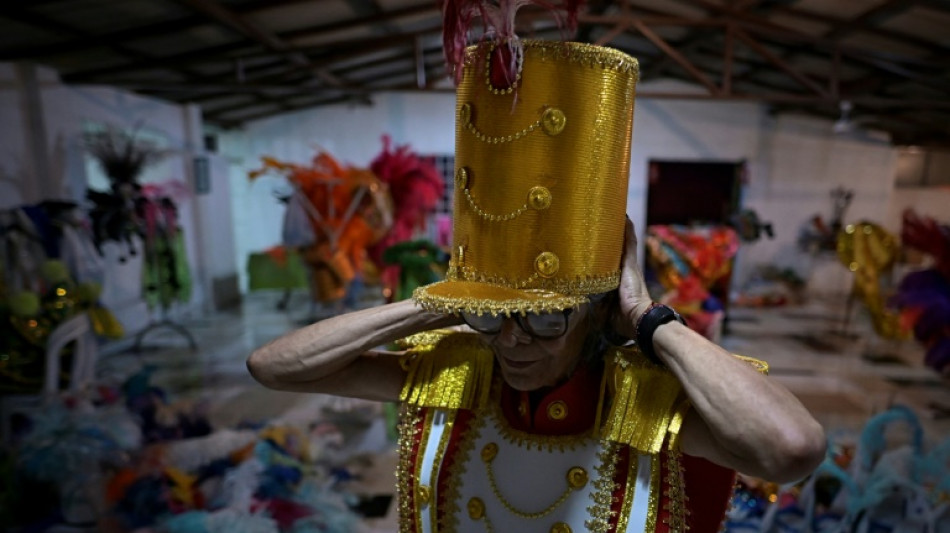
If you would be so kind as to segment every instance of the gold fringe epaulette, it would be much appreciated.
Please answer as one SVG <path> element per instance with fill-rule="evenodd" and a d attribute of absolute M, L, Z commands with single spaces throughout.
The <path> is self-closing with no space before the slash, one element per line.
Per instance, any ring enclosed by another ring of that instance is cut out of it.
<path fill-rule="evenodd" d="M 396 346 L 404 350 L 408 350 L 417 347 L 432 346 L 436 344 L 443 338 L 454 333 L 452 329 L 439 329 L 420 332 L 395 341 Z"/>
<path fill-rule="evenodd" d="M 494 356 L 490 348 L 483 343 L 477 334 L 450 332 L 431 337 L 436 342 L 417 344 L 408 351 L 406 362 L 407 378 L 400 395 L 400 400 L 409 404 L 418 406 L 451 409 L 475 409 L 487 405 L 491 385 Z"/>
<path fill-rule="evenodd" d="M 636 347 L 614 348 L 614 353 L 607 360 L 606 378 L 609 390 L 610 404 L 601 428 L 601 437 L 611 441 L 626 444 L 643 453 L 653 454 L 658 453 L 663 449 L 664 442 L 668 437 L 670 446 L 677 447 L 680 430 L 691 405 L 676 377 L 667 368 L 651 363 Z M 732 354 L 737 358 L 747 363 L 762 374 L 768 374 L 769 367 L 766 362 L 753 358 Z"/>
<path fill-rule="evenodd" d="M 680 397 L 683 389 L 675 376 L 666 368 L 652 363 L 636 347 L 614 348 L 614 352 L 607 360 L 606 376 L 610 402 L 601 429 L 601 438 L 628 445 L 642 453 L 655 454 L 661 451 L 669 431 L 673 429 L 677 433 L 688 405 L 684 405 Z"/>

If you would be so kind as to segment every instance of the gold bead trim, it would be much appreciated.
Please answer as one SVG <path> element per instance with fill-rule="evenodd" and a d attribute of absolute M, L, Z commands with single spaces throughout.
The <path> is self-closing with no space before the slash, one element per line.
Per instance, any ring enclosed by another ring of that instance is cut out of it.
<path fill-rule="evenodd" d="M 516 280 L 503 276 L 495 276 L 478 272 L 473 268 L 466 265 L 457 265 L 450 261 L 446 279 L 450 281 L 467 281 L 491 284 L 516 289 L 543 291 L 549 291 L 567 295 L 586 295 L 611 291 L 619 286 L 620 270 L 608 274 L 589 276 L 576 276 L 572 279 L 556 279 L 540 278 L 536 272 L 527 278 L 520 280 Z"/>
<path fill-rule="evenodd" d="M 508 87 L 504 89 L 498 89 L 493 86 L 491 82 L 491 55 L 494 51 L 497 45 L 496 41 L 492 41 L 489 49 L 485 63 L 485 68 L 484 72 L 486 85 L 491 93 L 497 95 L 505 95 L 510 94 L 516 90 L 521 79 L 524 55 L 520 43 L 516 43 L 515 50 L 517 57 L 516 73 L 514 82 Z"/>
<path fill-rule="evenodd" d="M 585 522 L 585 528 L 589 531 L 595 533 L 608 533 L 613 515 L 612 508 L 614 493 L 617 487 L 614 479 L 616 471 L 616 462 L 621 450 L 621 445 L 610 441 L 600 440 L 601 449 L 598 453 L 600 463 L 596 468 L 598 474 L 593 483 L 594 489 L 590 495 L 593 503 L 587 510 L 591 518 Z M 630 480 L 636 481 L 636 470 L 632 470 L 633 476 Z M 636 462 L 632 461 L 635 469 Z M 621 531 L 626 529 L 617 529 Z"/>
<path fill-rule="evenodd" d="M 633 73 L 636 81 L 639 77 L 639 64 L 637 60 L 627 54 L 615 49 L 576 42 L 568 43 L 545 40 L 538 40 L 526 39 L 521 41 L 522 47 L 525 52 L 535 50 L 539 53 L 541 61 L 554 60 L 563 60 L 592 67 L 598 67 L 624 73 Z M 491 44 L 477 44 L 468 47 L 465 54 L 464 67 L 471 67 L 479 62 L 479 48 L 485 46 L 491 49 Z"/>
<path fill-rule="evenodd" d="M 412 491 L 412 487 L 416 481 L 411 468 L 411 459 L 415 437 L 420 433 L 419 426 L 423 419 L 422 409 L 404 404 L 400 414 L 398 446 L 399 460 L 396 472 L 398 499 L 398 510 L 400 518 L 401 530 L 406 531 L 414 524 L 417 515 L 414 510 L 414 504 L 412 500 L 416 495 Z"/>
<path fill-rule="evenodd" d="M 553 197 L 549 190 L 543 186 L 532 187 L 528 192 L 526 202 L 514 211 L 503 215 L 493 214 L 486 211 L 476 201 L 468 187 L 470 183 L 470 176 L 467 167 L 461 167 L 456 173 L 456 182 L 457 188 L 462 190 L 471 211 L 484 220 L 491 222 L 505 222 L 515 219 L 530 208 L 537 211 L 548 209 L 552 203 Z"/>
<path fill-rule="evenodd" d="M 490 144 L 500 144 L 513 142 L 522 138 L 539 128 L 550 136 L 555 136 L 561 133 L 565 128 L 567 119 L 565 113 L 558 108 L 546 106 L 540 118 L 530 125 L 513 134 L 498 136 L 490 136 L 480 131 L 475 125 L 471 116 L 472 111 L 471 104 L 466 103 L 459 108 L 459 121 L 477 140 Z"/>
<path fill-rule="evenodd" d="M 484 462 L 489 483 L 492 492 L 498 501 L 511 513 L 521 518 L 528 519 L 540 519 L 552 512 L 565 502 L 573 491 L 579 490 L 585 486 L 587 481 L 587 474 L 582 467 L 572 467 L 567 474 L 567 487 L 557 500 L 542 510 L 535 512 L 523 511 L 514 507 L 501 492 L 496 481 L 492 464 L 494 459 L 497 455 L 498 447 L 496 443 L 488 443 L 482 448 L 481 455 Z M 469 503 L 469 514 L 474 519 L 478 519 L 472 515 L 471 508 L 473 498 Z M 584 484 L 579 484 L 582 479 Z"/>
<path fill-rule="evenodd" d="M 567 524 L 563 522 L 556 522 L 550 529 L 550 533 L 572 533 L 571 527 Z"/>
<path fill-rule="evenodd" d="M 480 131 L 471 120 L 463 123 L 467 130 L 478 140 L 490 144 L 498 144 L 509 143 L 518 140 L 534 131 L 542 126 L 542 119 L 540 118 L 532 124 L 515 133 L 504 136 L 490 136 Z"/>
<path fill-rule="evenodd" d="M 524 213 L 528 208 L 528 204 L 526 203 L 514 211 L 504 215 L 498 215 L 489 213 L 485 211 L 480 207 L 472 196 L 468 188 L 465 188 L 463 192 L 471 210 L 478 216 L 484 220 L 491 222 L 508 221 L 512 220 Z"/>

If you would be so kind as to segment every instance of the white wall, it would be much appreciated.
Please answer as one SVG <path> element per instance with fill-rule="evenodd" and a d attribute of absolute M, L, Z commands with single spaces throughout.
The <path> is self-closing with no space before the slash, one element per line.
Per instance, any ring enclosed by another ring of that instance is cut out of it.
<path fill-rule="evenodd" d="M 23 110 L 24 105 L 20 82 L 15 65 L 8 63 L 0 63 L 0 127 L 0 210 L 22 204 L 26 196 L 32 196 L 31 185 L 35 180 L 35 175 L 27 144 L 27 125 Z"/>
<path fill-rule="evenodd" d="M 893 195 L 896 153 L 883 136 L 865 133 L 851 136 L 834 135 L 830 121 L 791 115 L 771 116 L 765 106 L 757 103 L 638 99 L 635 112 L 628 211 L 639 229 L 644 226 L 648 161 L 652 159 L 748 161 L 750 180 L 743 193 L 743 206 L 756 209 L 762 219 L 773 223 L 776 238 L 744 246 L 737 261 L 735 287 L 740 287 L 755 266 L 768 263 L 794 268 L 809 279 L 809 289 L 818 293 L 842 293 L 850 287 L 850 274 L 831 256 L 813 257 L 802 254 L 795 245 L 800 229 L 814 215 L 831 218 L 831 190 L 838 186 L 855 190 L 854 200 L 846 215 L 846 223 L 866 218 L 884 223 L 896 232 L 899 228 L 888 214 L 893 202 L 916 201 Z M 235 189 L 235 213 L 247 215 L 237 217 L 240 270 L 247 253 L 279 244 L 282 209 L 271 197 L 271 191 L 281 181 L 264 179 L 248 186 L 245 173 L 258 165 L 259 155 L 268 154 L 287 161 L 306 162 L 314 153 L 313 146 L 323 147 L 338 159 L 365 166 L 380 149 L 379 138 L 384 132 L 424 153 L 451 153 L 454 149 L 454 96 L 447 94 L 381 94 L 373 97 L 375 105 L 370 108 L 335 105 L 254 122 L 243 130 L 225 135 L 223 143 L 232 163 L 232 178 Z M 676 81 L 659 81 L 641 84 L 640 91 L 687 91 L 696 90 Z"/>
<path fill-rule="evenodd" d="M 860 137 L 834 135 L 830 121 L 792 115 L 770 116 L 764 104 L 754 103 L 639 99 L 635 113 L 628 210 L 638 227 L 644 226 L 647 164 L 650 159 L 748 161 L 750 180 L 743 193 L 743 206 L 756 210 L 762 219 L 773 223 L 776 238 L 743 246 L 737 259 L 734 287 L 740 287 L 757 265 L 773 263 L 781 267 L 793 268 L 809 280 L 809 290 L 820 293 L 842 293 L 850 287 L 851 274 L 830 255 L 814 257 L 801 253 L 795 244 L 801 227 L 814 215 L 819 214 L 827 221 L 831 216 L 831 190 L 839 186 L 855 191 L 854 199 L 845 217 L 845 222 L 866 218 L 884 223 L 883 216 L 890 204 L 895 172 L 896 152 L 884 138 L 870 134 Z M 640 84 L 640 91 L 689 91 L 689 86 L 672 80 Z"/>

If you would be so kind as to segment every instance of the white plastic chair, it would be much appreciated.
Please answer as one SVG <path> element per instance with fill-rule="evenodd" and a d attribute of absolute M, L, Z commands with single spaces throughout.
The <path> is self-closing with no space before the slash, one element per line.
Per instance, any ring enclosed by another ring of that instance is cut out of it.
<path fill-rule="evenodd" d="M 45 360 L 45 374 L 42 392 L 37 395 L 14 395 L 3 397 L 0 406 L 0 429 L 3 442 L 7 442 L 11 437 L 11 419 L 15 413 L 26 413 L 38 409 L 61 393 L 60 387 L 61 353 L 68 344 L 76 342 L 68 387 L 69 392 L 78 393 L 91 384 L 95 376 L 95 367 L 98 357 L 98 346 L 88 314 L 83 312 L 61 323 L 50 334 L 47 341 Z"/>

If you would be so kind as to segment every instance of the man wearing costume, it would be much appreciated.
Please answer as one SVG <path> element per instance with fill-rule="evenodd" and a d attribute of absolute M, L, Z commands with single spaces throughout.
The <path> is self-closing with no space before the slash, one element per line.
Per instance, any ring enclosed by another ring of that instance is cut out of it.
<path fill-rule="evenodd" d="M 495 38 L 461 50 L 454 69 L 458 80 L 453 248 L 446 280 L 418 288 L 410 300 L 334 317 L 294 331 L 253 352 L 247 363 L 252 375 L 269 388 L 403 402 L 398 479 L 401 532 L 710 532 L 719 531 L 738 471 L 783 483 L 805 476 L 824 458 L 825 440 L 821 427 L 786 389 L 764 376 L 765 363 L 732 355 L 683 325 L 676 311 L 651 301 L 637 263 L 635 231 L 625 213 L 635 89 L 638 77 L 637 60 L 617 50 L 577 43 L 523 41 L 497 30 Z M 380 351 L 398 340 L 405 351 Z"/>

